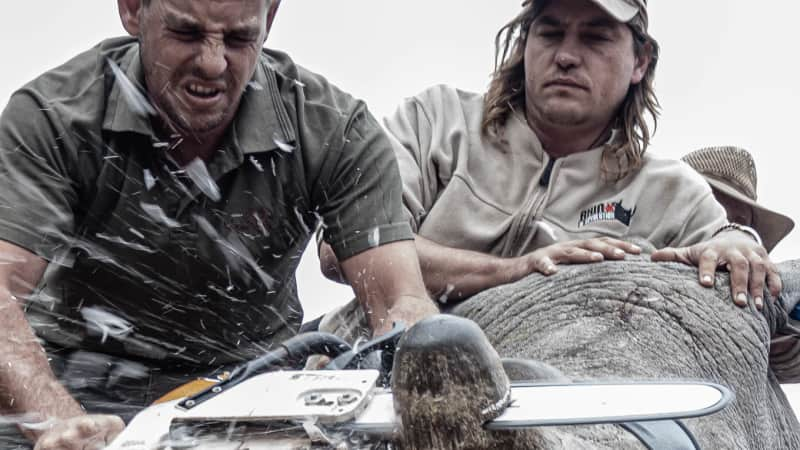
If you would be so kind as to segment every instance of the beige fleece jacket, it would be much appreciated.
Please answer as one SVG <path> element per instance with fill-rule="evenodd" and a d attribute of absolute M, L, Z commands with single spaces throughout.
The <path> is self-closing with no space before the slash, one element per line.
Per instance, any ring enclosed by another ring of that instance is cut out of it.
<path fill-rule="evenodd" d="M 555 242 L 605 236 L 623 239 L 639 238 L 647 240 L 657 248 L 691 245 L 707 239 L 726 222 L 726 211 L 715 201 L 708 184 L 685 163 L 645 155 L 642 168 L 615 182 L 603 181 L 600 169 L 604 145 L 584 152 L 552 160 L 521 114 L 511 115 L 500 138 L 491 139 L 480 135 L 483 95 L 461 91 L 445 86 L 436 86 L 404 102 L 384 123 L 393 139 L 403 181 L 406 213 L 415 233 L 442 245 L 508 257 L 520 255 Z"/>

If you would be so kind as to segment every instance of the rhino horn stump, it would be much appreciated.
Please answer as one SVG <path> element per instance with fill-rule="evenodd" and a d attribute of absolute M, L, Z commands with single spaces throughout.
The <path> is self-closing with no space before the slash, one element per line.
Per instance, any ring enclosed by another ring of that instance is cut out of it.
<path fill-rule="evenodd" d="M 401 446 L 407 450 L 430 449 L 467 449 L 512 448 L 516 433 L 507 432 L 499 433 L 484 430 L 482 424 L 499 416 L 510 401 L 510 382 L 504 370 L 499 356 L 478 326 L 472 321 L 454 316 L 438 315 L 417 322 L 400 340 L 394 363 L 392 385 L 395 407 L 402 424 Z"/>

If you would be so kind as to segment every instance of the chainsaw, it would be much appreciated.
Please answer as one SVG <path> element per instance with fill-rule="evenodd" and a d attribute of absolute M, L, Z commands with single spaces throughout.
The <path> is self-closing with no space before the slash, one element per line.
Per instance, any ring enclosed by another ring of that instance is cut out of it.
<path fill-rule="evenodd" d="M 319 332 L 305 333 L 288 340 L 279 348 L 215 379 L 206 379 L 195 382 L 202 390 L 184 387 L 140 412 L 106 449 L 113 450 L 236 449 L 387 448 L 376 445 L 392 441 L 401 432 L 390 387 L 391 365 L 396 345 L 404 330 L 403 325 L 396 325 L 391 332 L 354 349 L 336 336 Z M 671 420 L 709 415 L 719 411 L 731 402 L 733 395 L 725 386 L 704 382 L 540 383 L 515 381 L 511 386 L 511 399 L 501 414 L 483 425 L 488 430 L 508 430 L 540 426 L 621 423 Z M 297 366 L 312 354 L 328 356 L 331 360 L 324 370 L 282 370 Z"/>

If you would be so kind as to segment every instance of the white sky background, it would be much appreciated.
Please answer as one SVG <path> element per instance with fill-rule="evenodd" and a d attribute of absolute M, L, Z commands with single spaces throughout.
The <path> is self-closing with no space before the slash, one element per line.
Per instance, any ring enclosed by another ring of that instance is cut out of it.
<path fill-rule="evenodd" d="M 797 21 L 800 3 L 775 0 L 650 0 L 651 32 L 663 47 L 656 78 L 663 113 L 650 152 L 675 158 L 702 146 L 731 144 L 747 148 L 754 156 L 759 173 L 758 198 L 766 205 L 800 221 L 800 204 L 793 190 L 798 188 L 796 107 L 800 102 L 800 61 L 797 57 Z M 327 77 L 331 82 L 367 102 L 377 118 L 390 114 L 401 99 L 441 82 L 467 90 L 484 91 L 493 65 L 494 33 L 519 11 L 520 0 L 283 0 L 267 45 L 287 52 L 300 64 Z M 123 34 L 114 0 L 28 0 L 4 2 L 0 14 L 0 105 L 4 105 L 12 92 L 24 83 L 107 37 Z M 313 245 L 302 262 L 298 282 L 308 320 L 351 298 L 349 288 L 324 281 L 319 273 Z M 774 261 L 800 258 L 800 230 L 786 238 L 773 252 Z"/>

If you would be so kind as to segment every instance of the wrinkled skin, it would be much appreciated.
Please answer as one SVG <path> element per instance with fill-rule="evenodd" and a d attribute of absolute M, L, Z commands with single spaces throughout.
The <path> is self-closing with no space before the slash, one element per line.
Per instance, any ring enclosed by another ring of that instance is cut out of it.
<path fill-rule="evenodd" d="M 768 364 L 768 345 L 771 334 L 786 320 L 784 297 L 774 301 L 768 297 L 763 312 L 759 312 L 751 305 L 743 309 L 730 303 L 727 275 L 718 275 L 714 289 L 703 288 L 696 281 L 696 269 L 676 264 L 656 264 L 629 257 L 627 261 L 599 263 L 589 268 L 582 266 L 564 267 L 558 274 L 548 277 L 535 274 L 516 283 L 485 291 L 456 307 L 455 313 L 477 321 L 501 356 L 533 359 L 551 365 L 573 380 L 702 380 L 720 383 L 732 389 L 737 397 L 725 410 L 714 415 L 685 421 L 703 448 L 800 449 L 800 425 Z M 645 448 L 636 439 L 616 426 L 538 427 L 532 431 L 545 448 Z M 785 262 L 781 267 L 787 287 L 782 295 L 795 295 L 793 286 L 797 264 Z"/>

